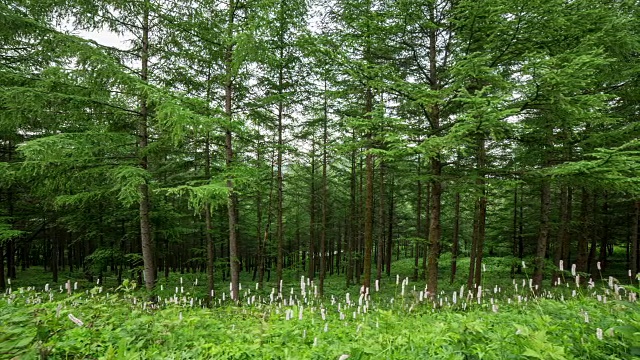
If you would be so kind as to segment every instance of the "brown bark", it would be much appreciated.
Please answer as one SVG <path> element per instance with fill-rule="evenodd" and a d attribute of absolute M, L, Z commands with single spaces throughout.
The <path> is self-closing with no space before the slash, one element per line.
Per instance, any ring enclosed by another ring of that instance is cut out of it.
<path fill-rule="evenodd" d="M 205 235 L 207 246 L 207 269 L 206 267 L 207 275 L 207 296 L 209 305 L 213 304 L 214 290 L 214 266 L 215 256 L 214 243 L 212 235 L 213 226 L 212 221 L 211 206 L 209 202 L 206 202 L 204 211 L 205 213 L 205 226 L 206 228 Z M 211 177 L 210 170 L 210 140 L 209 135 L 207 132 L 205 148 L 205 163 L 205 176 L 208 181 Z"/>
<path fill-rule="evenodd" d="M 598 259 L 600 262 L 603 270 L 607 267 L 607 259 L 609 243 L 610 230 L 609 209 L 608 194 L 605 190 L 604 199 L 602 209 L 602 236 L 600 240 L 600 246 Z"/>
<path fill-rule="evenodd" d="M 386 241 L 386 254 L 385 252 L 386 260 L 386 272 L 387 276 L 391 276 L 392 248 L 393 250 L 393 233 L 394 207 L 395 206 L 394 199 L 394 179 L 392 175 L 391 182 L 391 187 L 389 191 L 389 198 L 388 221 L 388 229 Z"/>
<path fill-rule="evenodd" d="M 155 247 L 151 235 L 150 212 L 150 197 L 148 184 L 145 182 L 139 186 L 140 197 L 139 208 L 141 241 L 146 289 L 151 292 L 154 289 L 156 281 Z M 141 96 L 140 115 L 140 119 L 138 124 L 139 148 L 141 154 L 140 167 L 146 170 L 148 169 L 148 157 L 146 153 L 148 145 L 148 106 L 146 96 Z M 143 82 L 148 82 L 149 48 L 149 4 L 146 0 L 143 17 L 142 36 L 141 67 L 141 78 Z"/>
<path fill-rule="evenodd" d="M 4 265 L 4 248 L 1 244 L 0 247 L 0 290 L 4 290 L 6 287 L 5 272 Z"/>
<path fill-rule="evenodd" d="M 366 152 L 366 187 L 365 202 L 364 225 L 364 238 L 363 285 L 366 288 L 370 288 L 371 281 L 372 261 L 373 237 L 373 214 L 374 210 L 373 199 L 374 164 L 373 154 L 369 151 Z M 367 88 L 365 96 L 365 110 L 366 118 L 370 119 L 370 114 L 373 109 L 373 103 L 372 105 L 373 95 L 371 89 Z M 373 135 L 370 130 L 367 135 L 368 150 L 372 149 L 372 143 Z"/>
<path fill-rule="evenodd" d="M 560 225 L 557 244 L 554 256 L 554 265 L 559 266 L 560 259 L 566 264 L 570 263 L 569 255 L 570 253 L 571 238 L 570 234 L 572 213 L 572 189 L 568 186 L 564 185 L 561 187 L 560 200 L 560 216 L 561 220 Z"/>
<path fill-rule="evenodd" d="M 309 242 L 308 249 L 309 253 L 308 260 L 309 264 L 307 277 L 311 280 L 313 280 L 315 276 L 315 264 L 316 260 L 315 251 L 315 241 L 316 233 L 315 228 L 316 218 L 315 220 L 316 212 L 315 201 L 316 197 L 315 180 L 315 173 L 316 169 L 315 160 L 315 139 L 312 139 L 311 162 L 311 182 L 310 205 L 310 215 Z"/>
<path fill-rule="evenodd" d="M 639 272 L 639 257 L 639 235 L 640 219 L 640 200 L 636 200 L 634 204 L 635 211 L 633 215 L 633 220 L 631 226 L 631 233 L 630 260 L 630 264 L 629 268 L 634 276 Z"/>
<path fill-rule="evenodd" d="M 235 301 L 239 300 L 239 276 L 240 266 L 238 249 L 237 224 L 237 195 L 234 191 L 234 180 L 230 175 L 227 179 L 226 184 L 229 193 L 228 198 L 229 251 L 229 255 L 231 284 L 231 299 Z M 224 53 L 225 71 L 224 95 L 225 103 L 225 115 L 228 123 L 225 132 L 225 154 L 227 171 L 231 171 L 234 163 L 232 124 L 233 77 L 232 68 L 234 47 L 231 42 L 226 48 Z M 230 40 L 233 36 L 233 25 L 235 21 L 236 9 L 236 5 L 235 0 L 230 0 L 229 3 L 227 23 L 227 36 Z"/>
<path fill-rule="evenodd" d="M 539 233 L 536 254 L 534 263 L 535 263 L 533 278 L 533 282 L 534 286 L 537 286 L 537 291 L 541 290 L 547 245 L 550 232 L 550 222 L 549 218 L 550 214 L 551 190 L 550 182 L 544 178 L 542 185 L 541 194 L 541 213 Z"/>
<path fill-rule="evenodd" d="M 277 261 L 276 265 L 277 271 L 277 283 L 279 284 L 282 279 L 283 274 L 284 256 L 284 236 L 283 213 L 283 174 L 282 170 L 283 154 L 283 106 L 284 106 L 282 98 L 283 84 L 284 79 L 283 74 L 283 68 L 281 64 L 278 70 L 278 96 L 279 94 L 277 118 L 278 123 L 277 127 L 278 137 L 277 160 L 277 227 L 276 231 L 277 243 Z M 280 46 L 280 59 L 283 59 L 283 48 Z"/>
<path fill-rule="evenodd" d="M 379 209 L 378 207 L 379 215 L 379 234 L 377 246 L 377 254 L 376 279 L 380 280 L 382 275 L 383 268 L 384 250 L 385 222 L 385 216 L 384 212 L 385 206 L 384 201 L 385 196 L 384 175 L 384 171 L 382 163 L 380 164 L 379 187 Z"/>
<path fill-rule="evenodd" d="M 477 163 L 478 169 L 481 173 L 478 178 L 477 184 L 480 188 L 481 195 L 478 201 L 477 227 L 476 240 L 475 274 L 475 284 L 481 285 L 482 281 L 482 263 L 484 252 L 484 246 L 486 227 L 486 210 L 487 204 L 485 180 L 484 169 L 486 161 L 486 152 L 484 135 L 480 135 L 480 139 L 478 141 L 478 159 Z"/>
<path fill-rule="evenodd" d="M 438 286 L 438 266 L 440 251 L 441 223 L 440 224 L 441 206 L 441 198 L 442 186 L 440 178 L 441 172 L 441 162 L 438 155 L 431 160 L 431 171 L 433 178 L 431 182 L 430 221 L 429 246 L 427 287 L 432 297 L 437 294 Z"/>
<path fill-rule="evenodd" d="M 419 155 L 418 157 L 418 167 L 417 171 L 418 175 L 417 188 L 417 205 L 416 230 L 416 240 L 414 243 L 414 273 L 413 275 L 414 281 L 418 281 L 419 265 L 420 253 L 419 249 L 421 244 L 417 241 L 420 238 L 422 226 L 422 184 L 420 180 L 421 174 L 421 160 Z"/>
<path fill-rule="evenodd" d="M 322 177 L 321 181 L 322 203 L 322 222 L 320 238 L 320 265 L 318 291 L 320 296 L 322 297 L 324 292 L 324 283 L 326 268 L 326 237 L 328 222 L 327 224 L 328 200 L 327 167 L 328 126 L 328 118 L 327 89 L 327 82 L 325 79 L 324 84 L 324 105 L 323 110 L 324 114 L 323 129 L 323 142 L 322 165 Z"/>
<path fill-rule="evenodd" d="M 590 238 L 589 203 L 590 205 L 590 195 L 587 189 L 583 188 L 582 190 L 581 201 L 580 220 L 581 224 L 581 235 L 578 241 L 576 267 L 578 272 L 586 272 L 588 267 L 588 246 Z"/>
<path fill-rule="evenodd" d="M 428 271 L 427 288 L 432 296 L 436 296 L 438 288 L 438 265 L 440 253 L 441 223 L 441 203 L 442 183 L 440 178 L 442 167 L 440 153 L 432 156 L 430 163 L 431 180 L 430 218 L 429 224 L 430 228 L 429 233 L 429 246 Z M 435 27 L 429 30 L 428 38 L 429 44 L 429 67 L 430 87 L 432 91 L 439 91 L 441 85 L 438 76 L 437 66 L 438 58 L 438 29 Z M 433 132 L 439 131 L 440 127 L 440 108 L 437 103 L 431 106 L 430 113 L 430 125 Z M 432 5 L 430 11 L 430 18 L 433 24 L 437 23 L 436 16 L 437 10 L 435 5 Z"/>
<path fill-rule="evenodd" d="M 456 192 L 455 196 L 454 213 L 453 235 L 452 244 L 452 252 L 451 273 L 451 277 L 450 281 L 452 284 L 455 280 L 457 269 L 457 259 L 459 251 L 459 245 L 460 223 L 460 193 Z"/>
<path fill-rule="evenodd" d="M 350 222 L 348 225 L 348 262 L 346 274 L 346 285 L 350 286 L 354 277 L 355 259 L 355 255 L 357 240 L 357 227 L 356 198 L 356 185 L 357 181 L 356 174 L 356 152 L 354 148 L 351 153 L 351 163 L 350 186 L 350 207 L 349 216 Z M 355 141 L 355 129 L 352 135 L 353 140 Z"/>

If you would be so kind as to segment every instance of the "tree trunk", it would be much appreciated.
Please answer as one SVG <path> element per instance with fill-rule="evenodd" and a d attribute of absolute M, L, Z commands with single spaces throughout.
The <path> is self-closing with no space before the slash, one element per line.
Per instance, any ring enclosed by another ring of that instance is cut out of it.
<path fill-rule="evenodd" d="M 564 185 L 561 187 L 560 200 L 560 216 L 561 220 L 557 244 L 554 256 L 554 265 L 559 266 L 560 259 L 566 264 L 570 263 L 569 255 L 570 253 L 570 231 L 571 227 L 572 209 L 571 205 L 572 201 L 572 192 L 569 186 Z"/>
<path fill-rule="evenodd" d="M 371 281 L 372 261 L 373 239 L 373 214 L 374 210 L 373 201 L 374 163 L 373 155 L 371 151 L 373 135 L 370 130 L 367 135 L 367 143 L 368 150 L 366 154 L 366 188 L 365 203 L 364 226 L 364 254 L 363 271 L 364 275 L 363 282 L 364 289 L 370 288 Z M 372 102 L 373 98 L 371 89 L 368 86 L 365 96 L 365 117 L 370 119 L 370 114 L 373 108 Z"/>
<path fill-rule="evenodd" d="M 238 253 L 237 222 L 237 195 L 234 191 L 234 181 L 231 175 L 227 179 L 226 184 L 229 193 L 228 198 L 229 251 L 229 255 L 231 284 L 231 299 L 237 302 L 239 299 L 239 279 L 240 265 Z M 225 102 L 225 115 L 228 123 L 225 132 L 225 142 L 226 168 L 228 172 L 232 171 L 234 161 L 232 128 L 233 73 L 233 42 L 226 46 L 224 55 L 225 67 L 225 82 L 224 86 Z M 228 9 L 227 30 L 227 38 L 231 39 L 234 34 L 233 30 L 235 19 L 235 15 L 236 7 L 235 0 L 230 0 Z"/>
<path fill-rule="evenodd" d="M 639 244 L 639 240 L 640 214 L 640 200 L 636 200 L 634 204 L 635 211 L 633 216 L 633 220 L 631 226 L 631 235 L 630 258 L 630 263 L 629 267 L 634 277 L 639 271 L 639 251 L 640 249 Z"/>
<path fill-rule="evenodd" d="M 440 253 L 441 223 L 441 203 L 442 183 L 440 178 L 441 174 L 442 166 L 440 154 L 433 154 L 430 163 L 431 178 L 431 188 L 429 232 L 429 248 L 427 289 L 432 297 L 437 296 L 438 284 L 438 265 Z M 437 66 L 438 58 L 438 29 L 435 27 L 429 30 L 429 75 L 431 82 L 430 86 L 432 91 L 439 91 L 441 86 L 438 76 Z M 436 133 L 440 128 L 440 105 L 436 103 L 431 106 L 430 113 L 430 120 L 431 130 Z M 438 21 L 436 18 L 436 5 L 432 4 L 430 11 L 430 19 L 434 24 Z"/>
<path fill-rule="evenodd" d="M 322 222 L 320 238 L 320 250 L 321 254 L 320 261 L 319 284 L 318 288 L 319 296 L 323 297 L 324 289 L 324 283 L 326 268 L 326 245 L 327 221 L 328 203 L 327 164 L 328 122 L 327 86 L 327 82 L 325 79 L 324 84 L 324 105 L 323 110 L 324 114 L 323 129 L 322 180 Z"/>
<path fill-rule="evenodd" d="M 205 235 L 207 246 L 207 265 L 206 269 L 207 273 L 207 297 L 209 306 L 213 305 L 214 291 L 214 269 L 215 253 L 213 237 L 212 233 L 213 229 L 211 209 L 211 204 L 207 201 L 205 204 L 205 226 L 206 228 Z M 210 163 L 211 160 L 210 155 L 210 135 L 208 132 L 206 136 L 205 153 L 205 176 L 208 181 L 211 177 L 210 168 L 211 168 Z M 164 266 L 168 267 L 168 263 Z"/>
<path fill-rule="evenodd" d="M 358 226 L 357 225 L 356 200 L 356 185 L 357 181 L 356 172 L 356 150 L 354 149 L 351 153 L 351 163 L 350 186 L 350 208 L 349 215 L 350 223 L 347 225 L 349 233 L 348 238 L 348 262 L 346 274 L 346 287 L 350 286 L 354 278 L 355 258 L 355 254 L 358 234 L 357 233 Z M 355 142 L 355 130 L 353 130 L 352 137 Z"/>
<path fill-rule="evenodd" d="M 384 212 L 385 208 L 384 199 L 385 195 L 384 176 L 384 170 L 382 162 L 380 164 L 379 187 L 379 227 L 379 234 L 377 246 L 377 254 L 376 279 L 380 280 L 382 275 L 383 267 L 384 251 L 385 220 L 385 216 Z"/>
<path fill-rule="evenodd" d="M 312 139 L 311 160 L 311 182 L 310 205 L 310 216 L 309 239 L 309 244 L 308 249 L 309 253 L 308 260 L 309 264 L 307 277 L 311 280 L 313 280 L 315 276 L 315 263 L 316 259 L 315 254 L 315 225 L 316 221 L 315 202 L 316 195 L 315 182 L 315 139 Z"/>
<path fill-rule="evenodd" d="M 480 197 L 478 200 L 478 213 L 476 246 L 475 269 L 475 283 L 479 285 L 482 284 L 482 264 L 484 252 L 484 246 L 486 227 L 486 211 L 487 205 L 486 190 L 484 170 L 486 163 L 486 157 L 485 140 L 484 135 L 480 135 L 478 147 L 478 170 L 480 174 L 478 178 L 477 183 L 480 188 Z"/>
<path fill-rule="evenodd" d="M 440 251 L 441 223 L 440 224 L 441 206 L 441 198 L 442 186 L 440 178 L 441 172 L 441 162 L 438 155 L 431 160 L 431 170 L 433 178 L 431 182 L 430 218 L 429 248 L 428 263 L 428 271 L 427 288 L 431 296 L 436 296 L 438 288 L 438 266 Z"/>
<path fill-rule="evenodd" d="M 413 277 L 414 281 L 418 281 L 419 268 L 420 250 L 419 252 L 420 244 L 418 241 L 420 238 L 422 226 L 422 184 L 420 180 L 421 174 L 421 160 L 418 154 L 418 166 L 417 173 L 418 177 L 417 186 L 417 199 L 416 210 L 417 214 L 416 221 L 416 233 L 415 235 L 416 239 L 414 242 L 414 272 Z"/>
<path fill-rule="evenodd" d="M 607 259 L 609 243 L 610 230 L 609 211 L 608 194 L 605 190 L 604 199 L 602 209 L 602 235 L 600 245 L 599 257 L 598 258 L 601 264 L 603 271 L 607 266 Z"/>
<path fill-rule="evenodd" d="M 282 94 L 284 77 L 283 79 L 283 67 L 279 65 L 278 82 L 278 108 L 277 119 L 278 123 L 277 127 L 278 137 L 277 162 L 277 228 L 276 232 L 277 242 L 277 261 L 276 265 L 277 271 L 277 283 L 279 284 L 282 279 L 283 274 L 284 252 L 284 236 L 283 213 L 283 174 L 282 170 L 283 152 L 283 103 Z M 283 48 L 280 46 L 280 59 L 283 59 Z"/>
<path fill-rule="evenodd" d="M 146 290 L 151 291 L 154 289 L 156 282 L 155 273 L 156 275 L 155 253 L 154 244 L 151 235 L 150 210 L 150 199 L 149 188 L 146 181 L 139 186 L 140 197 L 139 208 L 141 239 L 142 252 L 143 258 Z M 140 120 L 138 126 L 139 144 L 139 148 L 141 155 L 140 166 L 146 171 L 148 168 L 148 157 L 146 153 L 149 139 L 148 130 L 148 109 L 146 96 L 142 94 L 140 109 Z M 147 82 L 148 78 L 149 52 L 149 5 L 148 0 L 145 3 L 142 28 L 141 75 L 142 81 Z"/>
<path fill-rule="evenodd" d="M 535 291 L 540 291 L 542 283 L 546 252 L 547 245 L 550 231 L 550 223 L 549 219 L 551 207 L 550 208 L 551 196 L 551 188 L 549 180 L 544 179 L 542 184 L 541 195 L 541 218 L 535 261 L 535 265 L 533 277 L 533 284 L 537 287 Z"/>
<path fill-rule="evenodd" d="M 393 226 L 395 205 L 394 200 L 394 178 L 392 175 L 391 182 L 391 187 L 389 191 L 389 199 L 388 222 L 388 229 L 386 247 L 386 272 L 387 276 L 391 276 L 392 248 L 393 250 Z"/>
<path fill-rule="evenodd" d="M 6 287 L 5 272 L 4 265 L 5 267 L 4 256 L 4 248 L 0 243 L 0 290 L 4 290 Z"/>
<path fill-rule="evenodd" d="M 459 244 L 460 222 L 460 193 L 456 192 L 455 196 L 454 213 L 453 235 L 452 244 L 452 251 L 451 272 L 451 276 L 450 283 L 454 283 L 457 270 L 457 259 L 459 251 Z"/>
<path fill-rule="evenodd" d="M 590 228 L 589 213 L 590 195 L 587 189 L 583 188 L 582 190 L 581 201 L 580 220 L 581 224 L 581 235 L 578 241 L 576 267 L 578 272 L 586 272 L 588 267 L 588 246 L 590 238 Z"/>

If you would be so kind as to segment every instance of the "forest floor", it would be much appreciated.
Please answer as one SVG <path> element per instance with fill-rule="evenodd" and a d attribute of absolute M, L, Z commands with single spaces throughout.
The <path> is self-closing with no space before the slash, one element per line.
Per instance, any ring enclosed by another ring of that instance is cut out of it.
<path fill-rule="evenodd" d="M 444 258 L 441 291 L 433 300 L 424 296 L 425 281 L 412 281 L 413 259 L 404 259 L 394 262 L 391 276 L 382 276 L 378 291 L 373 287 L 369 296 L 361 295 L 359 286 L 346 288 L 343 274 L 327 277 L 324 299 L 316 298 L 314 285 L 295 271 L 288 272 L 281 294 L 272 283 L 257 291 L 249 273 L 243 276 L 240 306 L 229 301 L 228 283 L 217 285 L 215 306 L 206 308 L 206 276 L 201 273 L 171 274 L 158 280 L 158 303 L 147 303 L 148 294 L 129 280 L 118 286 L 114 277 L 106 276 L 103 284 L 91 284 L 61 271 L 59 284 L 48 284 L 51 275 L 36 267 L 20 273 L 0 299 L 0 359 L 339 359 L 418 359 L 630 359 L 640 354 L 640 307 L 637 301 L 638 288 L 636 279 L 625 279 L 623 273 L 617 278 L 601 277 L 590 284 L 583 282 L 577 284 L 570 271 L 561 272 L 561 286 L 549 285 L 539 292 L 529 287 L 530 268 L 526 267 L 515 279 L 511 279 L 511 260 L 503 258 L 486 258 L 482 290 L 464 288 L 468 258 L 459 260 L 461 276 L 451 284 L 445 276 L 451 263 Z M 66 275 L 73 289 L 70 296 L 65 288 Z"/>

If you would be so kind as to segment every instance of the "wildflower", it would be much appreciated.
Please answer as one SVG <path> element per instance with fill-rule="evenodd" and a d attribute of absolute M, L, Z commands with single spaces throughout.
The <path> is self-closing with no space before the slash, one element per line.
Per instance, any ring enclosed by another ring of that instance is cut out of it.
<path fill-rule="evenodd" d="M 77 325 L 79 326 L 83 326 L 84 325 L 83 321 L 82 321 L 74 316 L 75 315 L 71 314 L 72 313 L 68 314 L 68 318 Z"/>
<path fill-rule="evenodd" d="M 571 270 L 572 276 L 574 276 L 575 278 L 576 274 L 576 264 L 572 264 Z"/>
<path fill-rule="evenodd" d="M 526 265 L 524 261 L 522 261 L 522 268 L 525 269 L 526 269 Z"/>
<path fill-rule="evenodd" d="M 342 355 L 337 359 L 340 360 L 345 360 L 349 358 L 351 356 L 347 354 L 344 354 Z"/>
<path fill-rule="evenodd" d="M 564 264 L 563 260 L 560 260 L 559 263 L 559 267 L 560 271 L 564 271 Z"/>
<path fill-rule="evenodd" d="M 597 265 L 597 268 L 600 272 L 601 268 L 601 263 L 599 260 L 596 265 Z"/>
<path fill-rule="evenodd" d="M 599 340 L 603 340 L 603 330 L 601 328 L 597 328 L 596 331 L 596 335 L 598 339 Z"/>

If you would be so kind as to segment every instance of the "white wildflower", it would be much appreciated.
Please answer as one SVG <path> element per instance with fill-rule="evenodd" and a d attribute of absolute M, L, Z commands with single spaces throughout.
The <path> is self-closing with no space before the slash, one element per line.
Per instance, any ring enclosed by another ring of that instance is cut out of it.
<path fill-rule="evenodd" d="M 68 314 L 68 318 L 77 325 L 79 326 L 83 326 L 84 325 L 83 321 L 82 321 L 74 316 L 75 315 L 71 314 L 72 313 Z"/>

